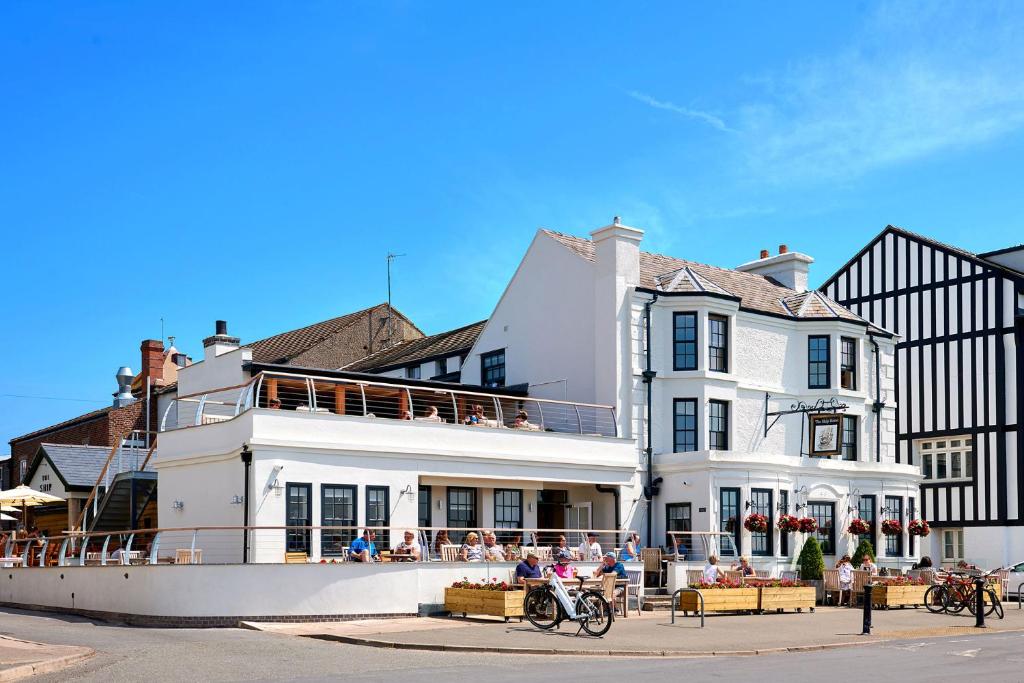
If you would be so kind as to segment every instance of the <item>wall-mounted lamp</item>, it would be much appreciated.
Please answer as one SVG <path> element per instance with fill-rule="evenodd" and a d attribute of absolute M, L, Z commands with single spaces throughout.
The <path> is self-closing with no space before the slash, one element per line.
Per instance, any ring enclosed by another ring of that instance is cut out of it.
<path fill-rule="evenodd" d="M 532 502 L 528 502 L 527 507 L 528 507 L 528 511 L 531 512 L 533 511 L 533 504 Z"/>
<path fill-rule="evenodd" d="M 795 511 L 799 512 L 800 510 L 805 509 L 807 508 L 807 504 L 799 504 L 799 503 L 794 506 L 795 510 Z"/>
<path fill-rule="evenodd" d="M 407 484 L 407 485 L 399 494 L 400 496 L 404 495 L 408 495 L 411 499 L 415 496 L 411 484 Z"/>
<path fill-rule="evenodd" d="M 175 500 L 172 504 L 172 509 L 176 510 L 180 510 L 179 511 L 184 509 L 184 502 L 180 500 Z"/>
<path fill-rule="evenodd" d="M 748 510 L 751 508 L 752 504 L 750 500 L 746 500 L 748 501 L 745 501 L 745 509 Z"/>
<path fill-rule="evenodd" d="M 788 512 L 788 505 L 780 501 L 777 505 L 776 507 L 777 511 L 781 513 L 785 513 Z"/>
<path fill-rule="evenodd" d="M 441 499 L 439 498 L 437 501 L 437 508 L 438 510 L 442 510 L 443 508 L 443 504 Z"/>

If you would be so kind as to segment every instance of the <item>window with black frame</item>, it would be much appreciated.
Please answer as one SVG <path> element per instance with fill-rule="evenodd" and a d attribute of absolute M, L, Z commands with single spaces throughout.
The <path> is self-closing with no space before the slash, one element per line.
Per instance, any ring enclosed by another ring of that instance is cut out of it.
<path fill-rule="evenodd" d="M 697 440 L 696 399 L 674 399 L 674 452 L 688 452 L 697 450 Z"/>
<path fill-rule="evenodd" d="M 843 416 L 843 430 L 842 453 L 842 459 L 848 461 L 858 461 L 858 418 L 855 416 Z"/>
<path fill-rule="evenodd" d="M 290 528 L 286 529 L 286 552 L 303 552 L 309 554 L 310 550 L 310 530 L 293 527 L 308 527 L 312 525 L 311 484 L 307 483 L 286 483 L 286 526 Z"/>
<path fill-rule="evenodd" d="M 908 522 L 916 517 L 915 502 L 915 498 L 911 497 L 908 500 Z M 915 535 L 908 534 L 909 541 L 908 552 L 908 557 L 913 557 L 915 553 Z"/>
<path fill-rule="evenodd" d="M 812 389 L 830 387 L 830 337 L 826 335 L 810 335 L 808 339 L 808 387 Z"/>
<path fill-rule="evenodd" d="M 481 385 L 487 387 L 501 387 L 505 386 L 505 350 L 501 349 L 487 353 L 481 355 Z"/>
<path fill-rule="evenodd" d="M 358 523 L 356 518 L 357 510 L 356 501 L 357 487 L 353 485 L 344 485 L 324 484 L 321 488 L 321 527 L 355 527 Z M 345 548 L 349 546 L 356 535 L 356 529 L 343 529 L 331 530 L 324 528 L 321 532 L 321 554 L 325 556 L 342 556 Z"/>
<path fill-rule="evenodd" d="M 522 529 L 522 489 L 494 489 L 494 517 L 496 529 Z M 515 534 L 509 533 L 497 533 L 499 543 L 505 544 L 509 542 Z"/>
<path fill-rule="evenodd" d="M 708 317 L 709 333 L 709 340 L 708 344 L 709 354 L 709 370 L 717 372 L 728 372 L 728 317 L 713 315 Z"/>
<path fill-rule="evenodd" d="M 410 379 L 421 379 L 421 365 L 414 365 L 406 368 L 406 377 Z"/>
<path fill-rule="evenodd" d="M 729 405 L 727 401 L 711 400 L 709 403 L 709 439 L 708 448 L 712 450 L 728 450 L 728 421 Z"/>
<path fill-rule="evenodd" d="M 835 504 L 831 502 L 808 502 L 808 515 L 817 521 L 817 528 L 815 536 L 820 545 L 824 555 L 833 555 L 835 551 L 835 531 L 834 522 Z"/>
<path fill-rule="evenodd" d="M 750 513 L 759 514 L 767 517 L 768 527 L 766 532 L 751 532 L 751 547 L 750 554 L 757 556 L 769 556 L 773 555 L 772 544 L 773 532 L 774 528 L 773 491 L 769 489 L 751 489 L 751 502 Z"/>
<path fill-rule="evenodd" d="M 697 313 L 682 313 L 676 312 L 673 317 L 674 370 L 678 371 L 697 370 Z"/>
<path fill-rule="evenodd" d="M 428 527 L 432 526 L 431 522 L 432 506 L 432 491 L 430 486 L 424 485 L 418 486 L 418 525 L 421 527 Z"/>
<path fill-rule="evenodd" d="M 876 497 L 873 495 L 860 495 L 858 502 L 858 518 L 866 522 L 869 526 L 869 532 L 866 534 L 858 535 L 858 543 L 863 540 L 868 540 L 874 549 L 875 544 L 876 524 Z"/>
<path fill-rule="evenodd" d="M 903 519 L 902 498 L 895 496 L 885 496 L 885 519 L 898 521 L 902 524 Z M 885 535 L 885 555 L 888 557 L 901 557 L 903 553 L 903 536 L 902 532 L 895 534 Z"/>
<path fill-rule="evenodd" d="M 385 527 L 390 525 L 389 487 L 381 486 L 366 486 L 366 527 Z M 391 547 L 389 530 L 376 530 L 377 538 L 375 544 L 378 550 L 382 548 L 386 549 Z"/>
<path fill-rule="evenodd" d="M 740 497 L 740 488 L 720 488 L 720 531 L 732 534 L 737 555 L 741 553 L 741 544 Z"/>
<path fill-rule="evenodd" d="M 845 389 L 856 390 L 857 364 L 857 343 L 855 339 L 845 337 L 841 337 L 840 362 L 840 373 L 841 387 Z"/>
<path fill-rule="evenodd" d="M 466 533 L 456 533 L 450 530 L 461 529 L 472 530 L 477 528 L 477 492 L 475 488 L 455 487 L 447 487 L 447 503 L 448 513 L 446 526 L 450 528 L 449 537 L 453 543 L 462 543 Z"/>
<path fill-rule="evenodd" d="M 789 492 L 786 490 L 779 490 L 779 509 L 781 514 L 789 514 Z M 782 532 L 779 534 L 780 544 L 780 554 L 784 557 L 788 557 L 790 554 L 789 537 L 790 533 Z"/>
<path fill-rule="evenodd" d="M 666 505 L 666 527 L 668 532 L 692 532 L 691 503 L 670 503 Z M 681 536 L 680 538 L 684 545 L 684 554 L 692 553 L 693 549 L 689 547 L 692 541 L 689 537 Z M 666 548 L 669 553 L 675 553 L 675 548 L 672 535 L 667 535 L 666 542 Z"/>

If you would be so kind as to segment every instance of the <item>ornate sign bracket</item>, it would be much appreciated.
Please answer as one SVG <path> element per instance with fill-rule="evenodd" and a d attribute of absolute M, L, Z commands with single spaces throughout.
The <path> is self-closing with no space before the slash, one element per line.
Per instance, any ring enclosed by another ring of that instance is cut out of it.
<path fill-rule="evenodd" d="M 806 415 L 832 414 L 844 412 L 850 407 L 846 404 L 841 402 L 835 397 L 821 398 L 811 405 L 807 404 L 802 400 L 792 404 L 788 410 L 770 411 L 769 406 L 771 395 L 766 392 L 764 406 L 765 415 L 764 428 L 764 436 L 766 437 L 771 429 L 783 416 L 795 414 Z M 801 422 L 801 456 L 810 454 L 803 452 L 803 422 Z M 768 418 L 774 418 L 770 422 Z"/>

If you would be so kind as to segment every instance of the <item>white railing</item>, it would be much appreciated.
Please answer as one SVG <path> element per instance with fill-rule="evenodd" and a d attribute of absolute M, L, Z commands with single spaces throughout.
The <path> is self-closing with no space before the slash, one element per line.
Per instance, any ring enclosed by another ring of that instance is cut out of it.
<path fill-rule="evenodd" d="M 246 384 L 176 398 L 170 403 L 161 419 L 160 431 L 198 426 L 229 420 L 252 408 L 259 408 L 306 413 L 364 417 L 466 426 L 476 428 L 513 429 L 526 432 L 549 432 L 611 437 L 618 436 L 614 408 L 601 405 L 506 395 L 458 389 L 432 388 L 395 383 L 331 378 L 263 371 Z"/>

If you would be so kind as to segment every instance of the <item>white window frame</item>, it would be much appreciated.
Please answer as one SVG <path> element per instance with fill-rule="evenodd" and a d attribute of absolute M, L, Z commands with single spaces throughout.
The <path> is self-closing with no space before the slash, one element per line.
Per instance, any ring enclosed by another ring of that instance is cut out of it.
<path fill-rule="evenodd" d="M 921 465 L 922 475 L 926 472 L 926 465 L 930 466 L 931 474 L 924 477 L 924 482 L 972 482 L 974 469 L 973 435 L 959 435 L 949 437 L 921 440 L 915 442 L 916 449 Z M 939 456 L 945 457 L 945 477 L 938 477 L 938 469 Z M 952 477 L 954 456 L 959 457 L 960 467 L 960 476 Z M 954 441 L 960 445 L 953 446 Z"/>
<path fill-rule="evenodd" d="M 941 528 L 940 548 L 941 560 L 943 564 L 955 564 L 965 559 L 964 544 L 964 534 L 962 528 Z M 953 557 L 947 556 L 946 548 L 947 542 L 947 534 L 953 535 L 953 544 L 955 548 L 955 552 L 959 552 L 960 557 Z"/>

